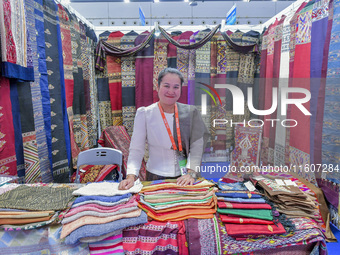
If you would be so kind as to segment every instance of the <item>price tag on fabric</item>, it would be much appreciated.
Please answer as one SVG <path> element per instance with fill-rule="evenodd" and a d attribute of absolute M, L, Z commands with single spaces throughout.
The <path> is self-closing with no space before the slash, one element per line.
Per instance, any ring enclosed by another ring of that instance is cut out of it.
<path fill-rule="evenodd" d="M 284 180 L 284 182 L 285 182 L 287 186 L 297 186 L 297 184 L 291 180 L 289 178 L 288 180 Z"/>
<path fill-rule="evenodd" d="M 256 189 L 253 184 L 249 181 L 245 182 L 244 184 L 249 191 L 255 191 Z"/>
<path fill-rule="evenodd" d="M 275 179 L 275 180 L 278 185 L 285 186 L 285 184 L 282 179 Z"/>

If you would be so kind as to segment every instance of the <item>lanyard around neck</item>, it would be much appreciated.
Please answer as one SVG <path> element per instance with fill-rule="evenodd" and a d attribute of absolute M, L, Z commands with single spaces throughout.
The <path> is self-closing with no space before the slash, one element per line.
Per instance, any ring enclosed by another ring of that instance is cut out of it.
<path fill-rule="evenodd" d="M 172 148 L 177 151 L 177 147 L 170 129 L 168 122 L 166 118 L 163 110 L 159 102 L 158 101 L 158 106 L 165 126 L 167 130 L 168 134 L 172 144 Z M 175 104 L 175 119 L 176 127 L 178 142 L 179 151 L 181 152 L 183 150 L 182 145 L 180 130 L 180 129 L 177 104 Z"/>

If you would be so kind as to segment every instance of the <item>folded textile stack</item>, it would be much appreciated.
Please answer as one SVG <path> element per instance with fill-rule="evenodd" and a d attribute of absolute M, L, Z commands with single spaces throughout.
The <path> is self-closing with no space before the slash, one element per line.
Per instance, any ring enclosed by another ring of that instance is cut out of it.
<path fill-rule="evenodd" d="M 56 187 L 52 187 L 48 184 L 36 184 L 32 185 L 12 184 L 6 184 L 0 187 L 0 228 L 7 230 L 21 230 L 32 229 L 47 225 L 57 220 L 60 211 L 66 209 L 73 197 L 72 194 L 73 190 L 68 187 L 62 186 Z"/>
<path fill-rule="evenodd" d="M 130 193 L 137 193 L 142 189 L 142 184 L 136 184 L 128 190 L 118 190 L 119 183 L 111 182 L 101 182 L 97 183 L 91 183 L 73 192 L 73 195 L 80 195 L 74 202 L 71 208 L 65 216 L 62 222 L 63 225 L 60 238 L 65 238 L 65 244 L 74 244 L 79 240 L 83 242 L 97 242 L 105 239 L 109 242 L 117 239 L 121 232 L 116 232 L 127 227 L 140 224 L 147 222 L 147 216 L 142 210 L 138 208 L 136 198 Z M 118 253 L 122 245 L 118 242 L 113 245 L 117 248 Z"/>
<path fill-rule="evenodd" d="M 299 189 L 299 187 L 293 185 L 289 186 L 284 185 L 280 185 L 273 179 L 261 176 L 259 177 L 254 177 L 257 179 L 257 183 L 264 191 L 264 193 L 268 199 L 275 203 L 275 205 L 280 213 L 284 213 L 288 218 L 299 217 L 309 217 L 314 219 L 318 219 L 319 215 L 317 207 L 316 198 L 311 196 Z"/>
<path fill-rule="evenodd" d="M 148 216 L 155 220 L 162 221 L 176 221 L 191 218 L 212 218 L 214 213 L 216 212 L 216 201 L 214 184 L 206 180 L 196 182 L 194 185 L 184 186 L 180 186 L 176 184 L 176 180 L 162 180 L 160 181 L 146 182 L 140 193 L 138 206 L 146 212 Z"/>
<path fill-rule="evenodd" d="M 262 195 L 256 192 L 242 191 L 218 191 L 216 194 L 218 201 L 218 207 L 217 211 L 220 215 L 221 220 L 225 225 L 228 235 L 236 238 L 237 239 L 241 239 L 249 235 L 265 235 L 282 234 L 286 232 L 283 226 L 280 222 L 273 222 L 272 207 L 263 199 Z"/>

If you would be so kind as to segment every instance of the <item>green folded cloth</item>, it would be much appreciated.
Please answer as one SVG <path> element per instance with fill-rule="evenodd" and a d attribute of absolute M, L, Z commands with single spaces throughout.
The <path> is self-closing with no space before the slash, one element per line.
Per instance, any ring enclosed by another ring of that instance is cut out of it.
<path fill-rule="evenodd" d="M 257 209 L 234 209 L 218 208 L 217 211 L 218 213 L 223 214 L 229 214 L 241 216 L 251 218 L 261 219 L 268 220 L 273 220 L 272 212 L 271 210 L 261 209 L 255 210 Z"/>

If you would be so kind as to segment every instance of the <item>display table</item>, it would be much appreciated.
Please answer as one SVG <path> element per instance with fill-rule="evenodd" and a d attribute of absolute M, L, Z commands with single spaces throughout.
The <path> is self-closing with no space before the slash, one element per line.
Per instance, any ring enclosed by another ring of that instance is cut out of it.
<path fill-rule="evenodd" d="M 228 235 L 227 231 L 217 212 L 212 218 L 206 219 L 202 219 L 190 218 L 186 220 L 175 222 L 159 222 L 151 220 L 145 224 L 128 227 L 122 231 L 122 246 L 127 254 L 135 254 L 139 250 L 142 254 L 143 249 L 157 249 L 170 245 L 168 241 L 172 240 L 171 247 L 171 254 L 232 254 L 237 253 L 250 254 L 261 254 L 269 252 L 272 254 L 286 254 L 293 251 L 297 254 L 327 254 L 326 242 L 324 235 L 318 224 L 307 218 L 299 218 L 293 222 L 296 228 L 295 232 L 287 233 L 280 235 L 274 235 L 265 237 L 249 238 L 242 240 L 236 240 Z M 57 223 L 31 229 L 19 228 L 9 228 L 3 225 L 0 231 L 0 254 L 89 254 L 89 243 L 79 243 L 71 245 L 64 244 L 64 239 L 60 240 L 61 224 Z M 72 188 L 81 187 L 82 184 L 34 184 L 33 187 L 45 186 L 64 187 L 68 186 Z M 63 214 L 59 214 L 59 223 Z M 0 186 L 0 194 L 2 189 L 6 189 Z M 171 225 L 170 229 L 167 224 Z"/>

